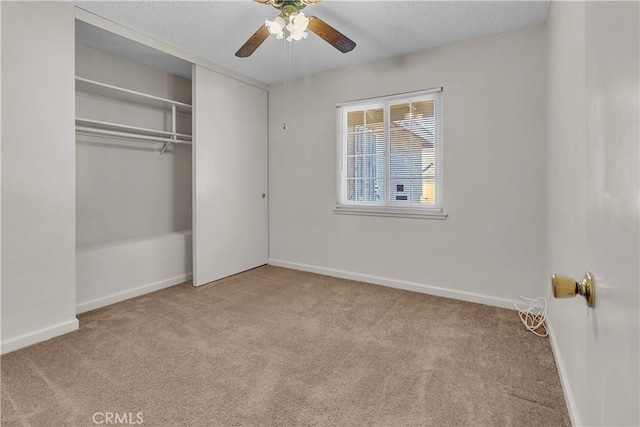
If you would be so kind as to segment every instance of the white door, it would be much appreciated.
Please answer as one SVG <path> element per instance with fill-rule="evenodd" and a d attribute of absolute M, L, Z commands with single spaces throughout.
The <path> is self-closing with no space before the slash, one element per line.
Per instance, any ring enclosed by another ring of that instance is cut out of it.
<path fill-rule="evenodd" d="M 193 78 L 194 92 L 194 131 L 193 160 L 194 207 L 193 212 L 193 286 L 199 286 L 267 263 L 267 146 L 267 92 L 263 90 L 199 66 L 195 65 Z"/>
<path fill-rule="evenodd" d="M 595 274 L 597 305 L 590 313 L 587 329 L 587 392 L 590 402 L 586 407 L 587 415 L 581 421 L 594 425 L 636 425 L 640 423 L 638 407 L 640 401 L 639 388 L 639 295 L 640 285 L 639 262 L 639 238 L 640 228 L 639 205 L 639 147 L 640 143 L 639 122 L 639 4 L 635 2 L 586 2 L 586 60 L 587 148 L 586 265 Z"/>

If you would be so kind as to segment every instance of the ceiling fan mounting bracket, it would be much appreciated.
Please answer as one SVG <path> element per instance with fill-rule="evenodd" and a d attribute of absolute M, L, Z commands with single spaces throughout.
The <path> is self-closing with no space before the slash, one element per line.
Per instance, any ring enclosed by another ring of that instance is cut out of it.
<path fill-rule="evenodd" d="M 303 8 L 310 4 L 317 2 L 318 1 L 300 0 L 269 0 L 264 3 L 274 6 L 274 7 L 278 9 L 282 9 L 287 6 L 292 6 L 299 9 Z"/>
<path fill-rule="evenodd" d="M 282 11 L 281 16 L 286 17 L 297 14 L 301 8 L 293 5 L 286 5 L 281 9 Z"/>
<path fill-rule="evenodd" d="M 305 0 L 270 0 L 266 2 L 266 3 L 282 11 L 282 16 L 289 16 L 297 13 L 308 5 L 316 2 L 313 1 Z"/>

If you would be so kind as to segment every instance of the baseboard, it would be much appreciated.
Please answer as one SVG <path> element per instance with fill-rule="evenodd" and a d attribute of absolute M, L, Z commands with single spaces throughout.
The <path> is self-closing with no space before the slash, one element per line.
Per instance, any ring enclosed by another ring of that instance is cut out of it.
<path fill-rule="evenodd" d="M 192 279 L 192 274 L 186 274 L 167 279 L 149 284 L 144 285 L 124 291 L 112 294 L 99 298 L 84 302 L 78 303 L 76 306 L 76 313 L 79 314 L 139 296 L 175 285 Z"/>
<path fill-rule="evenodd" d="M 269 259 L 269 265 L 316 273 L 329 276 L 358 281 L 422 293 L 454 299 L 510 309 L 514 309 L 514 304 L 519 301 L 499 297 L 495 297 L 486 295 L 434 286 L 418 283 L 393 279 L 328 268 L 292 262 L 276 259 Z"/>
<path fill-rule="evenodd" d="M 74 318 L 74 319 L 26 334 L 0 342 L 0 354 L 4 354 L 59 336 L 76 330 L 79 328 L 79 324 L 78 320 Z"/>
<path fill-rule="evenodd" d="M 565 365 L 559 349 L 553 327 L 548 316 L 546 320 L 546 325 L 549 335 L 551 346 L 558 372 L 567 407 L 571 422 L 573 426 L 581 426 L 582 424 L 578 413 L 574 395 L 570 383 L 565 367 Z"/>

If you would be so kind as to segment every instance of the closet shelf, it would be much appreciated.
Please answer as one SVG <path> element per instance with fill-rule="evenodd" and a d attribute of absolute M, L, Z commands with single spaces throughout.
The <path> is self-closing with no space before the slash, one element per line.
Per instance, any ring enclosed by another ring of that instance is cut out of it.
<path fill-rule="evenodd" d="M 104 83 L 91 80 L 76 76 L 76 91 L 100 96 L 152 107 L 161 108 L 171 108 L 175 105 L 177 112 L 191 114 L 192 110 L 192 106 L 188 104 L 147 94 L 140 92 Z"/>
<path fill-rule="evenodd" d="M 91 132 L 91 130 L 117 132 L 124 135 L 121 136 L 144 137 L 151 137 L 158 138 L 158 140 L 167 140 L 173 137 L 178 142 L 191 142 L 193 136 L 186 134 L 172 132 L 126 125 L 118 124 L 109 122 L 80 118 L 76 118 L 76 128 L 81 130 L 84 132 Z M 96 133 L 100 133 L 107 134 L 103 132 L 93 132 Z"/>

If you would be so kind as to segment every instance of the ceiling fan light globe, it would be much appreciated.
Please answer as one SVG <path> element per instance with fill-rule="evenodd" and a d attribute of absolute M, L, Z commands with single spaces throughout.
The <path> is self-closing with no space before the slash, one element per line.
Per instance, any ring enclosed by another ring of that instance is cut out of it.
<path fill-rule="evenodd" d="M 289 38 L 295 41 L 298 41 L 307 37 L 308 33 L 307 32 L 295 31 L 297 32 L 290 33 L 290 34 Z"/>
<path fill-rule="evenodd" d="M 289 23 L 286 28 L 292 33 L 299 32 L 303 32 L 308 28 L 309 20 L 302 11 L 298 13 L 289 17 Z"/>
<path fill-rule="evenodd" d="M 270 34 L 274 34 L 276 35 L 282 32 L 285 26 L 285 22 L 283 18 L 279 16 L 272 21 L 266 20 L 265 21 L 265 25 L 268 29 Z"/>
<path fill-rule="evenodd" d="M 286 29 L 289 33 L 289 39 L 297 41 L 307 37 L 306 29 L 308 25 L 309 19 L 305 17 L 303 13 L 298 13 L 298 14 L 291 16 L 289 20 L 289 24 L 287 24 Z"/>

